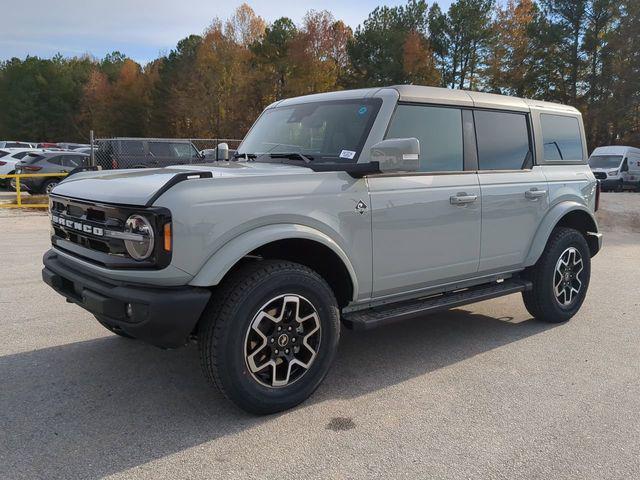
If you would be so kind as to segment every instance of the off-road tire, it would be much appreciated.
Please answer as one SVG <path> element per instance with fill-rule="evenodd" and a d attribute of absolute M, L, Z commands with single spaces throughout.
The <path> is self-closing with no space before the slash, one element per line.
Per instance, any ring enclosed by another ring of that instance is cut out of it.
<path fill-rule="evenodd" d="M 119 336 L 130 339 L 136 338 L 128 334 L 116 326 L 111 325 L 108 323 L 102 320 L 99 316 L 95 316 L 96 320 L 105 328 L 111 332 Z"/>
<path fill-rule="evenodd" d="M 216 290 L 202 316 L 198 329 L 198 340 L 202 370 L 208 380 L 218 387 L 227 398 L 246 411 L 256 414 L 270 414 L 291 408 L 308 398 L 320 384 L 326 375 L 335 356 L 340 334 L 339 310 L 334 292 L 319 274 L 305 266 L 293 262 L 276 260 L 260 260 L 245 264 L 230 274 Z M 258 381 L 247 365 L 246 348 L 247 333 L 258 312 L 272 299 L 285 294 L 300 295 L 307 299 L 315 309 L 319 320 L 321 335 L 316 357 L 304 374 L 292 383 L 278 387 L 266 386 Z"/>
<path fill-rule="evenodd" d="M 559 323 L 567 321 L 573 317 L 580 308 L 585 298 L 588 288 L 590 276 L 590 253 L 588 245 L 582 233 L 574 229 L 563 227 L 558 227 L 553 231 L 541 256 L 536 264 L 527 270 L 526 275 L 532 282 L 533 288 L 522 293 L 525 306 L 529 313 L 538 320 L 553 323 Z M 554 279 L 557 263 L 561 255 L 570 247 L 577 249 L 580 254 L 584 264 L 581 276 L 582 285 L 573 302 L 566 306 L 561 305 L 554 292 Z"/>

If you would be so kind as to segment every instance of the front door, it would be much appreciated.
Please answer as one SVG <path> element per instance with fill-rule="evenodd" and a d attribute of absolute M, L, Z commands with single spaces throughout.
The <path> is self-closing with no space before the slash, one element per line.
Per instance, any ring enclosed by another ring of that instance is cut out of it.
<path fill-rule="evenodd" d="M 377 175 L 368 178 L 372 217 L 373 273 L 373 299 L 416 291 L 475 274 L 478 268 L 481 230 L 481 201 L 478 174 L 474 171 L 464 171 L 463 116 L 460 108 L 399 104 L 387 132 L 387 138 L 417 137 L 420 142 L 420 172 L 397 175 Z"/>

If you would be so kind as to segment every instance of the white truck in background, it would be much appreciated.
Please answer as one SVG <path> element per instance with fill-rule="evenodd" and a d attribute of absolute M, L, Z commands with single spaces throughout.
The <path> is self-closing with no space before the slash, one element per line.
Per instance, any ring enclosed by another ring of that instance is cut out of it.
<path fill-rule="evenodd" d="M 640 192 L 640 149 L 627 146 L 607 146 L 596 148 L 589 158 L 589 164 L 596 178 L 601 182 L 602 191 L 612 190 L 617 191 L 621 191 L 627 188 L 634 189 Z"/>

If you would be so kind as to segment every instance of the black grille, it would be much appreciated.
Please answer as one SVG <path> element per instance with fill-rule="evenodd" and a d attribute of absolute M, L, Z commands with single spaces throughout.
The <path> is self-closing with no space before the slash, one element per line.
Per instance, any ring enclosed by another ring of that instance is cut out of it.
<path fill-rule="evenodd" d="M 162 232 L 163 226 L 171 220 L 170 214 L 166 209 L 157 207 L 145 208 L 101 204 L 51 195 L 51 215 L 60 221 L 52 221 L 53 231 L 52 242 L 53 246 L 90 262 L 112 268 L 162 268 L 170 263 L 171 253 L 163 251 L 158 238 L 154 253 L 147 261 L 136 261 L 128 255 L 123 240 L 104 235 L 106 231 L 123 232 L 127 218 L 134 213 L 144 214 L 151 222 L 158 237 L 158 232 Z M 70 225 L 64 224 L 71 221 Z"/>
<path fill-rule="evenodd" d="M 607 178 L 607 174 L 604 172 L 594 172 L 594 174 L 595 178 L 599 180 L 603 180 Z"/>

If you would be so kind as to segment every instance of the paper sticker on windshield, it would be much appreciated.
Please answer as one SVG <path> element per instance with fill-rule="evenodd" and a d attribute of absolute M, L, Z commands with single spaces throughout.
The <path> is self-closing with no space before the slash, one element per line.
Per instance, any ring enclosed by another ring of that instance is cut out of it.
<path fill-rule="evenodd" d="M 356 153 L 355 151 L 346 150 L 342 150 L 339 156 L 341 158 L 352 159 L 355 157 Z"/>

